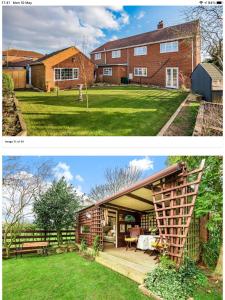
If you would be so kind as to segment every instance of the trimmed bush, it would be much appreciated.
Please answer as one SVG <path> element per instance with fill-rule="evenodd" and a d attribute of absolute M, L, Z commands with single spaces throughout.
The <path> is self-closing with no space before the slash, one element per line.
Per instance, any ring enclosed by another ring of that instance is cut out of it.
<path fill-rule="evenodd" d="M 14 83 L 12 78 L 9 74 L 3 73 L 2 79 L 2 83 L 3 95 L 8 94 L 9 94 L 13 93 L 14 89 Z"/>

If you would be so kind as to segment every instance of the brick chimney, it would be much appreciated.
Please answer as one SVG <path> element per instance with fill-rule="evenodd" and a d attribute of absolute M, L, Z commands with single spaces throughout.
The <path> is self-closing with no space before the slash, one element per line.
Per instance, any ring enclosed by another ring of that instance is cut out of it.
<path fill-rule="evenodd" d="M 162 20 L 158 23 L 157 28 L 158 29 L 163 29 L 164 27 L 163 21 Z"/>

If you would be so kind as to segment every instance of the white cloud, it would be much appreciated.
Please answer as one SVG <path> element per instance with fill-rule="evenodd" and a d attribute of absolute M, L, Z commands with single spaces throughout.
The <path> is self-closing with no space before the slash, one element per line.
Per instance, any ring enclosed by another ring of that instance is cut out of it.
<path fill-rule="evenodd" d="M 3 48 L 15 47 L 38 51 L 47 53 L 71 45 L 75 45 L 82 50 L 82 46 L 85 40 L 88 45 L 87 52 L 91 51 L 101 43 L 101 39 L 105 37 L 104 30 L 119 30 L 123 24 L 129 24 L 129 16 L 124 10 L 122 6 L 112 6 L 108 7 L 102 6 L 77 6 L 69 7 L 49 6 L 43 7 L 3 7 Z"/>
<path fill-rule="evenodd" d="M 68 182 L 71 181 L 73 178 L 73 176 L 71 172 L 70 171 L 70 166 L 65 163 L 61 162 L 59 162 L 53 169 L 53 174 L 56 179 L 56 180 L 60 180 L 63 176 Z"/>
<path fill-rule="evenodd" d="M 150 170 L 150 169 L 154 169 L 154 163 L 150 158 L 146 156 L 147 157 L 145 157 L 141 159 L 135 159 L 129 162 L 129 166 L 131 167 L 135 167 L 143 171 Z"/>
<path fill-rule="evenodd" d="M 129 24 L 129 15 L 127 13 L 123 12 L 122 11 L 121 16 L 119 20 L 121 23 L 122 24 Z"/>
<path fill-rule="evenodd" d="M 75 174 L 75 179 L 81 182 L 85 181 L 84 180 L 82 176 L 78 174 L 76 176 Z"/>
<path fill-rule="evenodd" d="M 118 39 L 119 38 L 115 35 L 114 34 L 110 40 L 113 41 Z"/>
<path fill-rule="evenodd" d="M 136 19 L 140 20 L 141 19 L 145 16 L 145 12 L 144 11 L 140 11 L 138 15 L 137 14 Z"/>

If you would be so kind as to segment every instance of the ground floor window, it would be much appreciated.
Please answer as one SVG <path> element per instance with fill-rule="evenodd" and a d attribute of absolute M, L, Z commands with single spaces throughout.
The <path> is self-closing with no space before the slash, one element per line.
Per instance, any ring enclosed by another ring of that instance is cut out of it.
<path fill-rule="evenodd" d="M 106 76 L 112 76 L 112 68 L 103 68 L 103 75 Z"/>
<path fill-rule="evenodd" d="M 169 68 L 171 67 L 167 68 L 166 69 L 166 87 L 173 88 L 178 88 L 178 75 L 179 69 L 175 67 Z"/>
<path fill-rule="evenodd" d="M 145 76 L 146 78 L 147 74 L 147 68 L 138 68 L 140 67 L 136 68 L 138 67 L 134 68 L 134 75 L 137 76 Z"/>
<path fill-rule="evenodd" d="M 79 68 L 55 68 L 54 71 L 54 75 L 55 81 L 58 80 L 74 80 L 79 78 Z"/>

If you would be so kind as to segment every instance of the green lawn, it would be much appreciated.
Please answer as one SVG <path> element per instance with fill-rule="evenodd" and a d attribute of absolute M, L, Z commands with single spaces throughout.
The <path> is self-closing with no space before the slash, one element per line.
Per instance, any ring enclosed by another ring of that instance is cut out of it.
<path fill-rule="evenodd" d="M 45 300 L 49 299 L 56 300 L 146 300 L 150 299 L 141 294 L 138 289 L 138 284 L 123 276 L 95 262 L 88 261 L 77 254 L 73 252 L 64 254 L 47 256 L 31 256 L 27 255 L 22 258 L 6 260 L 3 260 L 3 300 Z M 196 300 L 222 300 L 222 287 L 220 283 L 210 283 L 209 286 L 203 289 L 196 290 L 193 297 Z"/>
<path fill-rule="evenodd" d="M 33 136 L 106 136 L 152 136 L 156 135 L 185 98 L 187 94 L 180 91 L 153 89 L 134 86 L 128 86 L 124 87 L 96 88 L 89 89 L 89 110 L 86 109 L 86 101 L 82 102 L 76 101 L 78 94 L 78 90 L 60 91 L 58 98 L 54 92 L 50 93 L 28 91 L 20 91 L 16 92 L 28 130 L 28 135 Z"/>
<path fill-rule="evenodd" d="M 54 255 L 46 257 L 36 256 L 26 256 L 22 258 L 8 260 L 3 262 L 3 300 L 48 300 L 46 299 L 59 300 L 145 300 L 149 299 L 139 292 L 137 284 L 117 273 L 112 271 L 97 263 L 88 261 L 74 253 L 66 253 L 68 254 Z"/>

